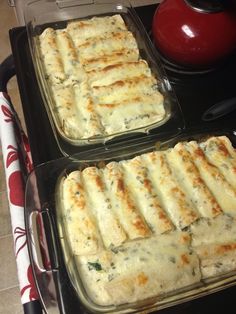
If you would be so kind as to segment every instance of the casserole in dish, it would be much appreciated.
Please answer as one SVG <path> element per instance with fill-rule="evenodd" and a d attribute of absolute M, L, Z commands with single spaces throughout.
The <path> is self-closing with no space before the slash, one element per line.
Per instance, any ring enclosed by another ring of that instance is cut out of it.
<path fill-rule="evenodd" d="M 236 229 L 235 218 L 235 174 L 234 169 L 236 160 L 235 150 L 226 136 L 212 136 L 204 139 L 200 136 L 195 136 L 185 141 L 183 135 L 172 141 L 179 144 L 174 145 L 168 140 L 166 144 L 169 148 L 157 145 L 155 137 L 151 137 L 148 142 L 131 143 L 124 149 L 117 144 L 109 151 L 98 149 L 89 152 L 77 155 L 75 159 L 66 159 L 57 161 L 38 169 L 40 190 L 48 180 L 54 182 L 46 193 L 51 201 L 47 201 L 48 213 L 57 224 L 55 236 L 56 242 L 60 239 L 59 247 L 62 249 L 63 259 L 72 284 L 83 305 L 91 312 L 109 312 L 126 313 L 144 310 L 149 311 L 165 307 L 204 295 L 231 285 L 235 283 L 235 233 Z M 56 175 L 41 180 L 43 174 L 53 165 L 57 165 Z M 234 135 L 229 134 L 230 138 L 235 141 Z M 59 250 L 54 247 L 55 253 Z"/>
<path fill-rule="evenodd" d="M 111 139 L 132 134 L 143 134 L 153 131 L 161 131 L 160 127 L 167 124 L 176 132 L 178 127 L 182 125 L 182 116 L 177 101 L 163 70 L 158 60 L 151 42 L 142 24 L 133 10 L 129 5 L 99 2 L 92 5 L 79 5 L 73 8 L 69 7 L 58 8 L 57 4 L 47 3 L 44 13 L 40 14 L 37 9 L 37 3 L 43 1 L 35 1 L 28 6 L 26 13 L 26 22 L 32 58 L 44 103 L 57 138 L 59 142 L 64 141 L 73 146 L 104 143 Z M 172 124 L 172 120 L 178 120 L 178 126 Z M 45 12 L 47 7 L 49 12 Z"/>
<path fill-rule="evenodd" d="M 69 22 L 66 28 L 60 29 L 46 28 L 40 36 L 38 42 L 45 72 L 45 78 L 48 82 L 53 101 L 53 109 L 54 117 L 59 123 L 61 132 L 69 139 L 76 140 L 108 136 L 118 133 L 141 128 L 168 119 L 163 104 L 163 96 L 158 90 L 158 85 L 146 61 L 140 58 L 139 49 L 133 35 L 127 28 L 121 16 L 117 14 L 115 15 L 107 16 Z"/>

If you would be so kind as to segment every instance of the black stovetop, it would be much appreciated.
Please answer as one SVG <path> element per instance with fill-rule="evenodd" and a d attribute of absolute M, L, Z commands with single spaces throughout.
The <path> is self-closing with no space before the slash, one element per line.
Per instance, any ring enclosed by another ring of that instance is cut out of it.
<path fill-rule="evenodd" d="M 224 63 L 208 72 L 195 74 L 191 73 L 180 73 L 167 68 L 166 72 L 182 109 L 186 127 L 185 132 L 193 131 L 234 129 L 236 122 L 236 111 L 225 117 L 213 122 L 203 122 L 201 119 L 202 113 L 209 107 L 215 103 L 224 99 L 236 96 L 235 80 L 234 78 L 236 71 L 236 56 L 233 56 Z M 35 166 L 44 162 L 62 157 L 62 155 L 56 141 L 40 94 L 30 54 L 25 27 L 21 27 L 10 30 L 10 37 L 15 64 L 18 82 L 26 125 L 31 149 L 33 161 Z M 236 287 L 232 287 L 220 292 L 158 312 L 160 314 L 174 314 L 178 313 L 185 314 L 206 314 L 213 313 L 217 314 L 230 313 L 234 313 L 234 298 L 236 294 Z M 61 286 L 63 298 L 67 300 L 65 307 L 67 314 L 74 314 L 78 304 L 71 287 L 68 283 L 68 279 L 65 275 L 62 287 Z M 148 6 L 137 8 L 136 10 L 148 31 L 151 29 L 151 22 L 156 6 Z M 81 309 L 75 312 L 80 313 Z"/>

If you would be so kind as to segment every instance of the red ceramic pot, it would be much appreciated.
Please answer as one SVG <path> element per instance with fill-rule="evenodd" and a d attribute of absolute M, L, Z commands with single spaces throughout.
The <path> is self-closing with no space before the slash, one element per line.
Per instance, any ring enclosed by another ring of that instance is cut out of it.
<path fill-rule="evenodd" d="M 221 60 L 236 49 L 236 9 L 234 0 L 223 0 L 219 1 L 215 0 L 203 0 L 199 1 L 191 0 L 164 0 L 158 7 L 154 15 L 152 28 L 154 41 L 158 50 L 164 57 L 170 61 L 185 66 L 198 67 L 207 67 Z"/>

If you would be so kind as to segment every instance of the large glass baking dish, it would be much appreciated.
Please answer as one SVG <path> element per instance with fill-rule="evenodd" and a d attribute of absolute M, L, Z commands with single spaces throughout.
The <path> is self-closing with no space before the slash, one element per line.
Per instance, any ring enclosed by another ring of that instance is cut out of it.
<path fill-rule="evenodd" d="M 223 131 L 209 132 L 205 131 L 205 133 L 197 134 L 182 134 L 176 137 L 171 138 L 170 134 L 166 134 L 161 136 L 148 136 L 148 138 L 142 141 L 126 141 L 126 147 L 114 144 L 107 148 L 102 148 L 88 151 L 68 158 L 64 158 L 43 164 L 35 169 L 29 177 L 26 188 L 26 223 L 29 249 L 36 281 L 43 306 L 49 314 L 52 308 L 58 307 L 61 313 L 73 313 L 80 310 L 81 304 L 85 310 L 94 313 L 134 313 L 146 311 L 145 313 L 156 311 L 216 292 L 236 284 L 236 280 L 235 270 L 218 276 L 202 280 L 198 283 L 163 295 L 146 300 L 129 304 L 104 306 L 98 305 L 91 301 L 90 297 L 86 291 L 77 268 L 75 258 L 71 251 L 64 226 L 62 222 L 60 208 L 58 205 L 58 184 L 63 176 L 67 175 L 71 172 L 78 169 L 82 170 L 89 166 L 105 164 L 111 161 L 117 161 L 131 158 L 144 153 L 157 150 L 161 150 L 172 147 L 179 141 L 195 139 L 194 140 L 201 141 L 211 136 L 226 135 L 231 141 L 234 147 L 236 146 L 235 132 L 231 131 Z M 65 310 L 68 305 L 68 300 L 65 296 L 73 296 L 76 306 L 72 312 Z"/>
<path fill-rule="evenodd" d="M 148 35 L 135 11 L 130 5 L 128 1 L 121 1 L 117 3 L 114 1 L 50 1 L 41 0 L 35 1 L 28 4 L 25 10 L 25 19 L 32 58 L 40 89 L 53 131 L 59 146 L 65 155 L 70 155 L 71 151 L 66 149 L 64 143 L 77 147 L 87 145 L 105 143 L 110 140 L 120 138 L 145 134 L 162 132 L 163 127 L 168 131 L 172 130 L 173 134 L 182 129 L 184 124 L 181 111 L 178 102 L 160 62 L 154 48 Z M 54 110 L 54 102 L 48 81 L 45 77 L 45 72 L 42 63 L 42 58 L 38 43 L 38 36 L 42 33 L 45 28 L 50 27 L 54 29 L 60 29 L 65 27 L 68 21 L 75 20 L 85 20 L 94 17 L 110 16 L 116 14 L 120 14 L 124 20 L 128 28 L 134 36 L 137 42 L 141 58 L 146 60 L 154 76 L 157 79 L 159 91 L 164 95 L 164 103 L 165 113 L 161 121 L 148 123 L 143 126 L 112 134 L 108 134 L 86 138 L 71 138 L 63 133 L 63 128 L 57 115 Z"/>

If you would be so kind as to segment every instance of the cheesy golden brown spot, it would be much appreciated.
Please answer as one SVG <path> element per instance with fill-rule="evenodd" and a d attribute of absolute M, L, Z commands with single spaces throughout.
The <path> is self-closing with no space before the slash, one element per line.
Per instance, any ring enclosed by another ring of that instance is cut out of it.
<path fill-rule="evenodd" d="M 146 285 L 148 281 L 148 277 L 146 276 L 144 272 L 140 272 L 142 273 L 138 274 L 137 279 L 137 284 L 140 286 Z"/>

